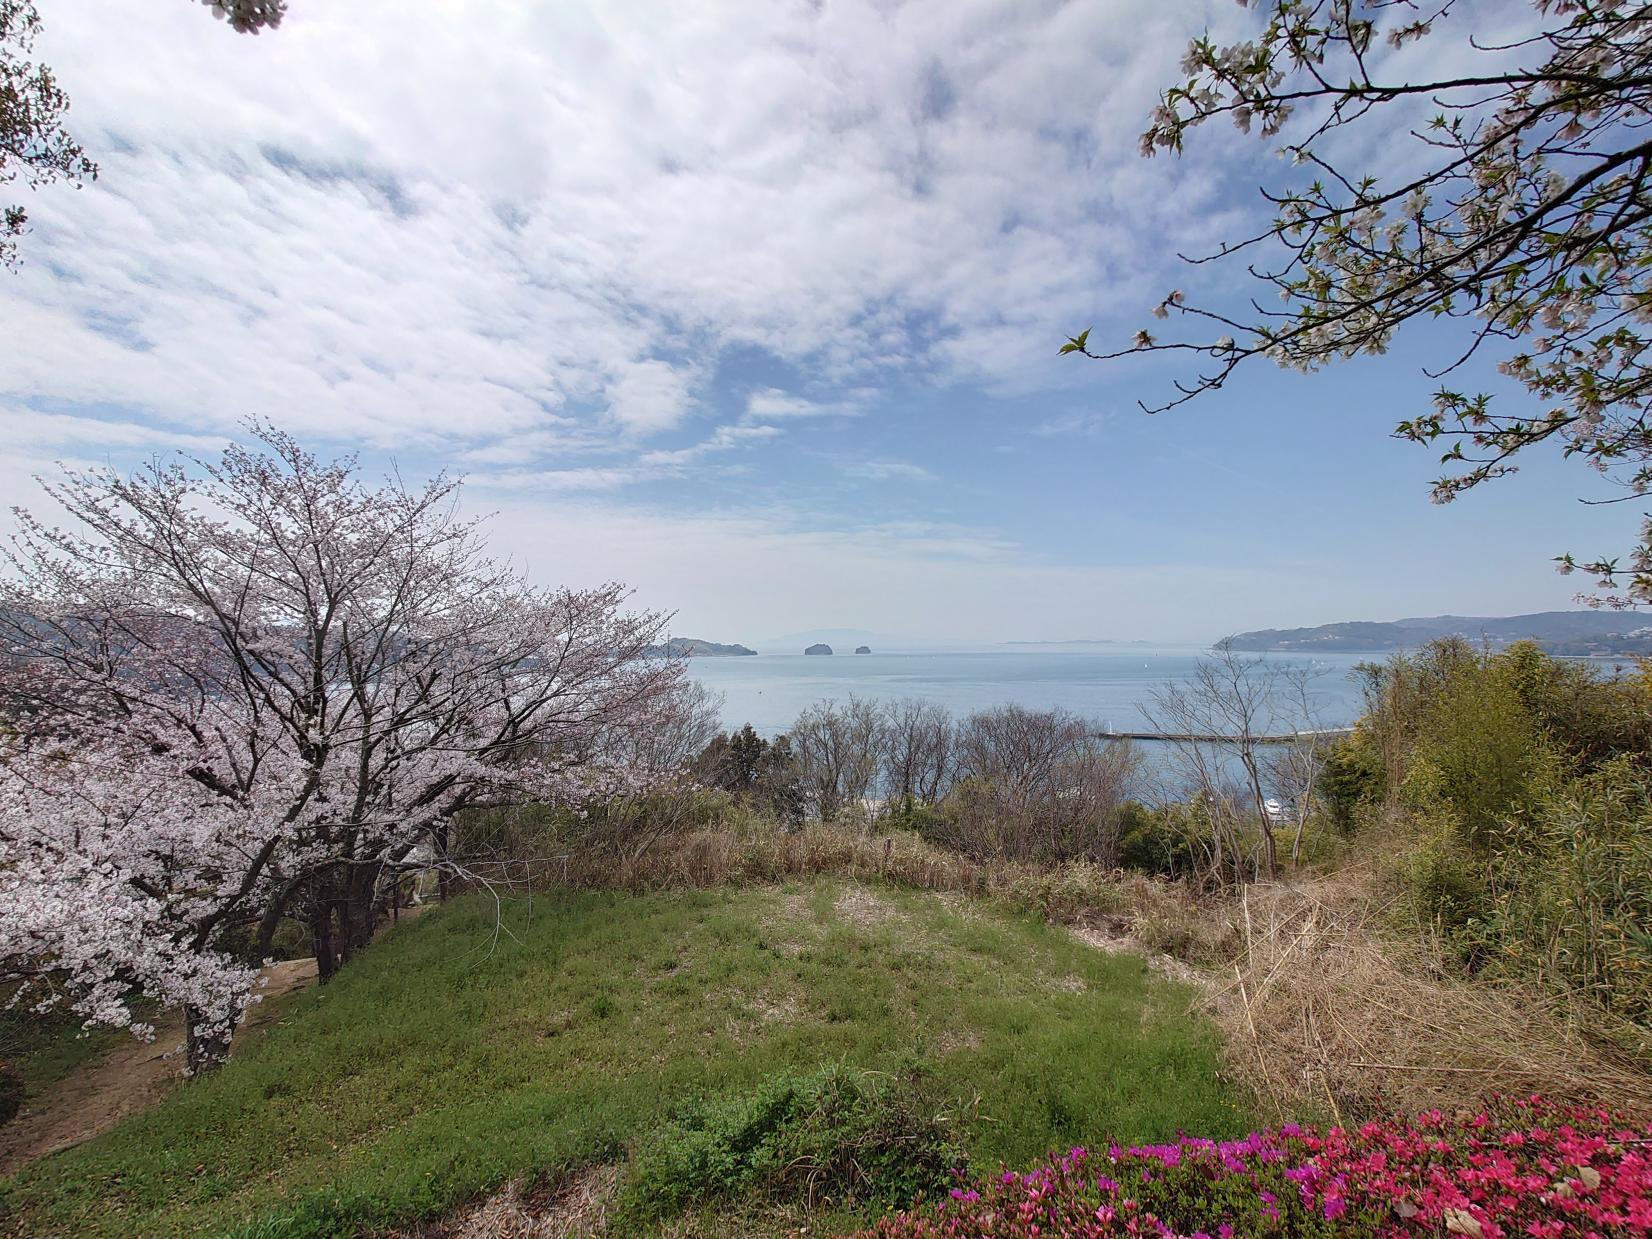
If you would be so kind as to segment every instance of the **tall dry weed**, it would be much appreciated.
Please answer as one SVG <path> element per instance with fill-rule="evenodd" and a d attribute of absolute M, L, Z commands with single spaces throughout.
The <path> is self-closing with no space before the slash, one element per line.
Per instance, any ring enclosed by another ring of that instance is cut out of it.
<path fill-rule="evenodd" d="M 1652 1114 L 1652 1077 L 1633 1028 L 1606 1029 L 1600 1014 L 1524 984 L 1481 982 L 1467 976 L 1426 936 L 1396 928 L 1383 884 L 1369 868 L 1359 867 L 1289 885 L 1249 888 L 1228 911 L 1238 949 L 1225 971 L 1214 977 L 1205 1003 L 1224 1028 L 1233 1068 L 1280 1117 L 1316 1110 L 1344 1123 L 1386 1113 L 1472 1105 L 1491 1095 L 1533 1095 Z"/>

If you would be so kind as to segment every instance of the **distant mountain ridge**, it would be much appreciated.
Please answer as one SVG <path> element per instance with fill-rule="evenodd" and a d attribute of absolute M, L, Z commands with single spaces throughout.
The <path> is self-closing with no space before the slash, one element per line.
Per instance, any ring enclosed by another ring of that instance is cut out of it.
<path fill-rule="evenodd" d="M 1547 612 L 1505 617 L 1442 616 L 1409 618 L 1389 622 L 1355 621 L 1292 629 L 1269 629 L 1240 633 L 1228 639 L 1233 649 L 1247 651 L 1383 651 L 1413 648 L 1442 637 L 1455 637 L 1499 647 L 1521 640 L 1534 640 L 1550 653 L 1572 656 L 1652 656 L 1652 614 L 1583 610 Z"/>

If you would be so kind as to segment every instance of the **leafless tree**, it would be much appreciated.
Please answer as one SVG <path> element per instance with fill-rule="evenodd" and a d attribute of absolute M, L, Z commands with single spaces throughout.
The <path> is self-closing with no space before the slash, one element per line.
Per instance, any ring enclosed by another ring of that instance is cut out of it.
<path fill-rule="evenodd" d="M 1200 658 L 1186 683 L 1170 683 L 1152 691 L 1145 712 L 1153 729 L 1166 735 L 1185 789 L 1207 808 L 1211 824 L 1210 851 L 1215 872 L 1243 882 L 1246 864 L 1241 842 L 1246 821 L 1260 831 L 1263 865 L 1271 881 L 1278 876 L 1278 852 L 1274 824 L 1267 808 L 1267 788 L 1273 768 L 1264 737 L 1280 731 L 1296 732 L 1308 725 L 1298 710 L 1306 703 L 1307 681 L 1286 664 L 1241 654 L 1224 641 L 1210 657 Z"/>
<path fill-rule="evenodd" d="M 1140 766 L 1139 752 L 1129 743 L 1097 739 L 1091 724 L 1061 710 L 1032 711 L 1015 705 L 974 714 L 958 728 L 957 785 L 940 828 L 950 845 L 975 855 L 1018 860 L 1055 860 L 1081 857 L 1107 864 L 1116 863 L 1121 809 L 1132 793 Z"/>
<path fill-rule="evenodd" d="M 600 805 L 592 806 L 581 820 L 577 840 L 579 847 L 607 854 L 639 858 L 661 839 L 685 831 L 695 820 L 699 772 L 696 762 L 718 735 L 723 697 L 695 680 L 681 679 L 656 696 L 634 715 L 616 720 L 601 739 L 600 752 L 608 768 L 628 770 L 637 777 L 614 784 Z M 507 856 L 505 862 L 512 865 L 517 858 Z"/>
<path fill-rule="evenodd" d="M 801 713 L 788 734 L 813 809 L 823 821 L 833 821 L 848 807 L 861 805 L 870 795 L 877 777 L 882 725 L 880 710 L 876 702 L 852 697 L 842 705 L 832 700 L 820 702 Z"/>
<path fill-rule="evenodd" d="M 882 709 L 882 788 L 885 796 L 909 806 L 913 804 L 934 805 L 951 789 L 955 773 L 955 727 L 950 713 L 938 704 L 917 699 L 906 699 L 885 704 Z"/>
<path fill-rule="evenodd" d="M 693 680 L 681 679 L 660 693 L 633 717 L 617 720 L 601 739 L 602 756 L 612 765 L 641 773 L 664 776 L 687 772 L 718 734 L 724 700 L 722 695 Z"/>
<path fill-rule="evenodd" d="M 1293 868 L 1300 864 L 1306 826 L 1312 814 L 1315 789 L 1329 749 L 1329 739 L 1323 730 L 1322 714 L 1312 686 L 1313 673 L 1310 667 L 1295 665 L 1281 668 L 1276 684 L 1278 712 L 1292 724 L 1289 742 L 1271 747 L 1265 765 L 1271 787 L 1289 805 L 1293 830 L 1290 857 Z"/>

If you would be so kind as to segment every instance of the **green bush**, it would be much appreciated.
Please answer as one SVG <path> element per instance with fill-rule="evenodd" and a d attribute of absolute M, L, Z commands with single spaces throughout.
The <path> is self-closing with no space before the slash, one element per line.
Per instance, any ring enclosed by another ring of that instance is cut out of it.
<path fill-rule="evenodd" d="M 502 860 L 553 863 L 570 854 L 611 855 L 633 851 L 650 840 L 719 824 L 728 817 L 737 800 L 725 791 L 679 783 L 664 785 L 634 796 L 617 796 L 579 809 L 536 803 L 462 811 L 454 820 L 450 842 L 451 853 L 461 861 L 482 868 Z"/>
<path fill-rule="evenodd" d="M 732 1099 L 692 1103 L 679 1108 L 653 1141 L 639 1151 L 620 1200 L 620 1214 L 639 1223 L 672 1217 L 690 1206 L 743 1197 L 838 1205 L 870 1202 L 897 1206 L 946 1186 L 965 1157 L 944 1112 L 915 1072 L 889 1078 L 832 1067 L 807 1076 L 773 1076 L 752 1092 Z"/>
<path fill-rule="evenodd" d="M 1448 818 L 1429 825 L 1418 824 L 1417 844 L 1404 860 L 1403 871 L 1408 905 L 1417 919 L 1449 936 L 1458 936 L 1484 914 L 1487 901 L 1487 887 L 1483 871 L 1461 842 L 1457 826 Z M 1465 946 L 1467 939 L 1457 938 Z"/>
<path fill-rule="evenodd" d="M 1450 807 L 1469 847 L 1491 847 L 1510 817 L 1528 810 L 1551 763 L 1544 736 L 1519 693 L 1519 665 L 1494 658 L 1452 663 L 1425 710 L 1404 789 L 1409 801 L 1424 808 Z"/>
<path fill-rule="evenodd" d="M 1645 665 L 1630 676 L 1604 676 L 1595 667 L 1551 657 L 1523 642 L 1494 655 L 1473 650 L 1461 642 L 1440 642 L 1416 657 L 1402 657 L 1369 672 L 1372 706 L 1357 735 L 1411 814 L 1412 845 L 1402 864 L 1409 905 L 1419 918 L 1442 931 L 1478 971 L 1550 983 L 1644 1027 L 1652 1022 L 1652 804 L 1652 674 Z M 1320 790 L 1328 805 L 1348 801 L 1365 775 L 1340 754 L 1339 767 Z"/>
<path fill-rule="evenodd" d="M 1652 1021 L 1652 798 L 1652 778 L 1628 757 L 1619 757 L 1584 778 L 1565 782 L 1547 795 L 1533 814 L 1509 823 L 1497 851 L 1491 896 L 1483 917 L 1483 936 L 1499 948 L 1490 957 L 1499 971 L 1551 980 L 1584 994 L 1609 1011 L 1643 1023 Z"/>
<path fill-rule="evenodd" d="M 1332 826 L 1345 834 L 1353 831 L 1359 822 L 1361 813 L 1381 800 L 1386 788 L 1380 755 L 1366 737 L 1356 731 L 1354 735 L 1335 741 L 1327 752 L 1316 783 L 1315 792 Z"/>
<path fill-rule="evenodd" d="M 889 831 L 910 831 L 929 842 L 946 829 L 939 806 L 921 801 L 913 797 L 900 799 L 892 800 L 887 806 L 879 823 L 880 827 Z"/>
<path fill-rule="evenodd" d="M 1122 867 L 1144 873 L 1169 877 L 1191 873 L 1194 858 L 1188 829 L 1178 806 L 1156 811 L 1131 801 L 1121 812 L 1119 860 Z"/>

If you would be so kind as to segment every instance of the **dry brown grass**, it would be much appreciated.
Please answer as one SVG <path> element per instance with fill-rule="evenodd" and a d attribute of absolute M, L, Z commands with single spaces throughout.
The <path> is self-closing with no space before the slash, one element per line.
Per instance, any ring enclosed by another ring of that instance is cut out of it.
<path fill-rule="evenodd" d="M 1345 1123 L 1389 1112 L 1469 1106 L 1490 1096 L 1538 1093 L 1553 1099 L 1652 1113 L 1652 1078 L 1645 1063 L 1601 1037 L 1601 1016 L 1582 1013 L 1528 987 L 1478 982 L 1464 977 L 1435 944 L 1393 928 L 1382 884 L 1367 868 L 1356 868 L 1287 885 L 1251 888 L 1227 910 L 1238 948 L 1226 971 L 1214 978 L 1205 1003 L 1224 1028 L 1233 1068 L 1281 1118 L 1313 1109 Z"/>
<path fill-rule="evenodd" d="M 1087 925 L 1112 920 L 1123 926 L 1144 922 L 1159 940 L 1174 941 L 1181 955 L 1211 957 L 1224 948 L 1210 938 L 1211 931 L 1228 932 L 1204 913 L 1181 886 L 1083 862 L 1049 866 L 1012 862 L 982 862 L 932 845 L 912 833 L 874 835 L 866 831 L 815 824 L 795 831 L 706 828 L 660 838 L 640 854 L 621 856 L 574 852 L 513 864 L 510 876 L 537 886 L 567 886 L 642 891 L 690 887 L 766 885 L 824 875 L 939 893 L 955 900 L 985 896 L 1041 915 L 1054 923 Z"/>
<path fill-rule="evenodd" d="M 981 867 L 961 856 L 932 847 L 914 835 L 873 836 L 865 832 L 817 825 L 794 831 L 703 828 L 661 838 L 639 854 L 616 856 L 584 853 L 542 861 L 535 866 L 536 876 L 554 883 L 633 890 L 761 884 L 825 874 L 857 879 L 875 879 L 917 889 L 968 891 L 981 887 Z"/>

